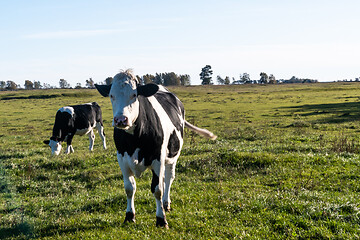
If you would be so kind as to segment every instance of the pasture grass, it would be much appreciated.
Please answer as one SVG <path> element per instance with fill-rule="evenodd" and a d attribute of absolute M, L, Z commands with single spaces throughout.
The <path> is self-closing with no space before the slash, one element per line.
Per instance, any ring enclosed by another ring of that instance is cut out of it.
<path fill-rule="evenodd" d="M 195 86 L 170 88 L 184 102 L 187 120 L 216 133 L 219 138 L 215 141 L 208 141 L 186 130 L 185 143 L 177 165 L 177 175 L 172 187 L 172 211 L 167 214 L 169 230 L 155 227 L 155 202 L 150 190 L 151 172 L 147 171 L 137 181 L 137 191 L 135 196 L 136 224 L 124 224 L 126 201 L 121 171 L 117 163 L 111 123 L 112 115 L 111 104 L 107 98 L 103 98 L 94 90 L 48 90 L 0 92 L 0 101 L 2 112 L 0 130 L 0 238 L 9 239 L 245 239 L 360 239 L 360 146 L 358 134 L 360 130 L 360 85 L 356 83 L 319 83 L 315 84 L 219 86 Z M 100 139 L 97 133 L 93 152 L 88 152 L 88 138 L 76 136 L 73 142 L 75 154 L 51 157 L 49 147 L 41 142 L 50 137 L 56 111 L 63 106 L 83 103 L 97 101 L 102 108 L 108 149 L 103 151 Z"/>

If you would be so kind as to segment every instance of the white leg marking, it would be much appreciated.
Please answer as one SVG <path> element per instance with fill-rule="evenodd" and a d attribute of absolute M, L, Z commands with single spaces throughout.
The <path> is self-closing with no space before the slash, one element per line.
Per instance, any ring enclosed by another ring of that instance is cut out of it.
<path fill-rule="evenodd" d="M 165 186 L 163 198 L 163 206 L 165 211 L 169 211 L 170 209 L 171 200 L 170 199 L 170 191 L 171 185 L 175 178 L 175 174 L 176 160 L 173 164 L 169 164 L 165 165 L 165 180 L 164 184 Z"/>
<path fill-rule="evenodd" d="M 89 143 L 90 141 L 89 146 L 89 150 L 92 151 L 93 149 L 93 147 L 95 139 L 95 135 L 93 130 L 92 130 L 88 133 L 89 139 Z"/>
<path fill-rule="evenodd" d="M 152 168 L 157 176 L 159 177 L 159 182 L 158 186 L 155 187 L 154 195 L 156 203 L 156 216 L 165 219 L 165 213 L 163 208 L 162 201 L 161 201 L 163 196 L 164 186 L 164 177 L 165 167 L 164 160 L 159 162 L 158 160 L 154 160 L 152 163 Z"/>
<path fill-rule="evenodd" d="M 136 182 L 134 176 L 130 176 L 126 177 L 124 175 L 124 184 L 125 190 L 127 197 L 127 207 L 126 212 L 131 212 L 135 215 L 134 197 L 136 190 Z"/>
<path fill-rule="evenodd" d="M 159 184 L 155 189 L 154 196 L 155 196 L 156 206 L 156 216 L 158 217 L 165 218 L 165 213 L 162 205 L 161 196 L 162 198 L 162 193 L 163 191 L 159 188 Z"/>
<path fill-rule="evenodd" d="M 72 146 L 73 145 L 68 145 L 65 153 L 67 154 L 75 152 L 74 151 L 74 150 Z"/>
<path fill-rule="evenodd" d="M 106 139 L 104 133 L 104 129 L 99 122 L 96 123 L 96 127 L 98 131 L 98 132 L 103 143 L 103 147 L 104 149 L 108 148 L 106 146 Z"/>
<path fill-rule="evenodd" d="M 134 156 L 130 156 L 125 152 L 124 156 L 118 153 L 117 152 L 118 162 L 120 167 L 123 175 L 124 182 L 124 186 L 127 197 L 127 207 L 126 212 L 131 212 L 135 215 L 134 197 L 136 190 L 136 183 L 132 169 L 133 167 L 136 171 L 137 163 L 137 159 L 136 161 L 138 155 L 139 149 L 137 149 L 133 155 Z M 145 170 L 146 168 L 142 169 Z"/>

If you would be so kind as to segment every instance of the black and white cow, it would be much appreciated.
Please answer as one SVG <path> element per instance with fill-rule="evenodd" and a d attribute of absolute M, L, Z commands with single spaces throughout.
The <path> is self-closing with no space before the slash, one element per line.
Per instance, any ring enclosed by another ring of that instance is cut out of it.
<path fill-rule="evenodd" d="M 62 148 L 61 146 L 61 142 L 66 141 L 67 145 L 66 153 L 75 152 L 71 144 L 74 135 L 81 135 L 88 134 L 90 142 L 89 149 L 92 152 L 95 136 L 93 129 L 96 127 L 99 133 L 101 139 L 103 143 L 103 148 L 106 149 L 106 145 L 105 136 L 102 119 L 102 114 L 100 106 L 95 102 L 91 103 L 79 105 L 66 106 L 59 109 L 56 114 L 52 137 L 50 137 L 50 140 L 46 140 L 43 142 L 51 147 L 52 154 L 57 155 L 59 154 Z"/>
<path fill-rule="evenodd" d="M 116 75 L 113 79 L 112 85 L 95 85 L 99 92 L 105 97 L 109 96 L 112 104 L 113 114 L 114 139 L 117 150 L 117 156 L 119 165 L 123 175 L 125 191 L 127 196 L 127 205 L 125 221 L 134 222 L 135 218 L 134 196 L 136 189 L 135 177 L 139 177 L 146 169 L 150 169 L 153 174 L 151 186 L 151 190 L 156 200 L 156 226 L 168 227 L 164 212 L 170 210 L 170 188 L 175 176 L 175 166 L 183 144 L 183 131 L 185 126 L 205 137 L 212 139 L 216 139 L 215 135 L 207 130 L 195 127 L 186 121 L 184 115 L 184 109 L 183 105 L 177 97 L 162 86 L 151 84 L 140 86 L 131 71 L 127 70 Z"/>

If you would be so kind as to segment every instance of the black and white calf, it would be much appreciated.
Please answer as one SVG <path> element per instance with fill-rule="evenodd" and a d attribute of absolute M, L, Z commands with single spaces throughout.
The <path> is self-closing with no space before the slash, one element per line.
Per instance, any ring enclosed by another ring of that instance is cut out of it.
<path fill-rule="evenodd" d="M 175 166 L 183 144 L 183 131 L 185 126 L 205 137 L 216 140 L 216 136 L 207 130 L 195 127 L 186 121 L 184 115 L 184 109 L 183 105 L 177 97 L 162 86 L 151 84 L 140 86 L 130 70 L 116 74 L 111 85 L 95 85 L 99 92 L 105 97 L 109 96 L 112 104 L 113 114 L 114 139 L 117 150 L 117 156 L 119 165 L 123 175 L 125 191 L 127 196 L 127 207 L 125 221 L 134 222 L 135 218 L 134 196 L 136 189 L 135 177 L 139 177 L 146 169 L 150 169 L 153 174 L 151 186 L 151 190 L 156 200 L 156 216 L 157 220 L 156 225 L 167 227 L 167 223 L 164 210 L 170 210 L 170 188 L 175 176 Z"/>
<path fill-rule="evenodd" d="M 58 155 L 61 150 L 61 142 L 66 141 L 67 145 L 66 153 L 75 152 L 71 144 L 74 135 L 81 135 L 88 134 L 90 142 L 89 149 L 92 152 L 95 138 L 94 130 L 92 129 L 97 128 L 101 139 L 103 143 L 103 148 L 106 149 L 106 145 L 105 136 L 102 119 L 102 114 L 100 106 L 95 102 L 92 103 L 63 107 L 58 110 L 56 114 L 52 137 L 50 137 L 50 140 L 46 140 L 43 142 L 51 147 L 52 154 Z"/>

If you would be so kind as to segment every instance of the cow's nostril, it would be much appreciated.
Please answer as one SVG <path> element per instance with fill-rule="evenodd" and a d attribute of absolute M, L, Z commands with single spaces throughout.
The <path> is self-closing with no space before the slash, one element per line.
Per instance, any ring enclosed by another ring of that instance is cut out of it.
<path fill-rule="evenodd" d="M 126 116 L 122 116 L 121 115 L 120 120 L 122 123 L 126 123 L 127 121 L 127 117 Z"/>
<path fill-rule="evenodd" d="M 121 116 L 119 117 L 114 117 L 114 121 L 117 125 L 119 124 L 126 125 L 127 123 L 128 118 L 125 116 Z"/>

